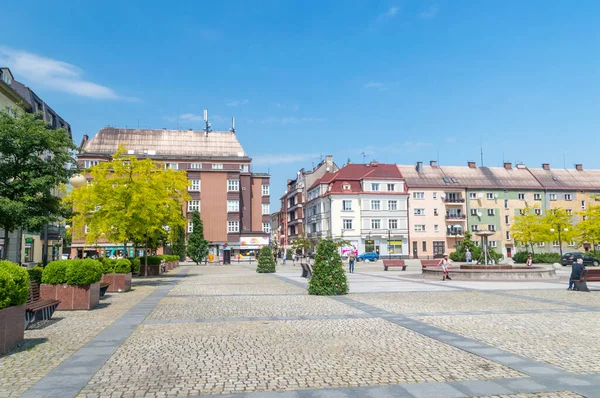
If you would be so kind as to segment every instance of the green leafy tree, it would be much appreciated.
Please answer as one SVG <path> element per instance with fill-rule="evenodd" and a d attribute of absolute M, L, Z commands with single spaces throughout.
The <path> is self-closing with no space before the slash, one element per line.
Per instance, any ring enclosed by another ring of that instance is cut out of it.
<path fill-rule="evenodd" d="M 203 223 L 201 219 L 200 215 L 198 211 L 193 211 L 192 216 L 193 232 L 189 236 L 187 249 L 187 253 L 190 258 L 197 264 L 207 257 L 209 252 L 209 246 L 208 241 L 204 238 L 203 231 Z"/>
<path fill-rule="evenodd" d="M 260 251 L 258 259 L 258 263 L 257 267 L 256 272 L 261 273 L 272 273 L 276 272 L 276 265 L 274 261 L 273 252 L 269 246 L 263 246 Z"/>
<path fill-rule="evenodd" d="M 75 147 L 68 133 L 63 129 L 53 129 L 44 121 L 32 114 L 21 112 L 8 112 L 1 109 L 0 114 L 0 226 L 4 231 L 5 247 L 8 247 L 9 233 L 20 227 L 33 231 L 40 231 L 45 224 L 60 219 L 62 209 L 58 189 L 62 184 L 66 184 L 76 170 L 67 168 L 69 164 L 75 164 L 73 153 Z M 7 250 L 3 251 L 5 259 Z"/>
<path fill-rule="evenodd" d="M 520 245 L 530 248 L 533 255 L 534 251 L 534 245 L 545 242 L 546 236 L 549 231 L 550 227 L 547 226 L 542 216 L 535 214 L 534 209 L 529 208 L 525 208 L 522 214 L 516 216 L 510 230 L 513 239 Z"/>
<path fill-rule="evenodd" d="M 560 208 L 556 208 L 548 210 L 541 220 L 541 229 L 540 233 L 541 239 L 546 242 L 557 241 L 559 242 L 561 254 L 562 252 L 562 242 L 572 242 L 576 237 L 576 232 L 574 227 L 573 229 L 573 216 L 564 209 Z"/>
<path fill-rule="evenodd" d="M 184 227 L 178 226 L 176 231 L 174 240 L 172 242 L 172 246 L 173 254 L 179 256 L 180 261 L 185 260 L 186 249 L 185 244 L 185 232 Z"/>
<path fill-rule="evenodd" d="M 188 181 L 184 171 L 165 169 L 161 164 L 148 159 L 141 160 L 126 154 L 126 148 L 120 146 L 114 155 L 112 161 L 99 163 L 88 171 L 93 180 L 82 187 L 72 190 L 66 200 L 74 205 L 75 213 L 73 220 L 73 229 L 75 236 L 84 236 L 87 243 L 92 244 L 100 241 L 123 242 L 127 253 L 127 242 L 132 242 L 138 247 L 155 248 L 164 236 L 172 236 L 177 227 L 184 227 L 187 222 L 181 211 L 181 204 L 190 199 L 187 191 Z M 147 276 L 147 250 L 144 250 L 144 261 Z M 87 226 L 87 233 L 83 233 L 83 226 Z"/>
<path fill-rule="evenodd" d="M 574 231 L 578 245 L 582 246 L 587 243 L 591 244 L 592 250 L 595 250 L 597 242 L 600 242 L 600 206 L 596 205 L 591 205 L 586 209 L 578 213 L 580 220 L 574 228 Z"/>
<path fill-rule="evenodd" d="M 314 244 L 311 240 L 307 238 L 305 234 L 302 234 L 292 242 L 292 248 L 294 249 L 295 253 L 301 252 L 303 256 L 309 252 L 314 246 Z"/>
<path fill-rule="evenodd" d="M 313 272 L 308 284 L 308 293 L 314 295 L 340 295 L 347 294 L 349 287 L 347 278 L 343 268 L 341 257 L 338 248 L 333 240 L 327 239 L 321 240 L 318 246 L 314 264 L 312 268 Z"/>

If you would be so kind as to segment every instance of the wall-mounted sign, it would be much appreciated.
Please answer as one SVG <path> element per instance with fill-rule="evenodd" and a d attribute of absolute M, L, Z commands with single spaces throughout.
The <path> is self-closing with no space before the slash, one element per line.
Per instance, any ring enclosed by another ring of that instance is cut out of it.
<path fill-rule="evenodd" d="M 34 239 L 32 238 L 25 238 L 25 243 L 28 244 L 33 244 Z"/>
<path fill-rule="evenodd" d="M 240 244 L 241 246 L 260 245 L 269 245 L 269 238 L 267 237 L 242 237 L 244 236 L 240 237 Z"/>
<path fill-rule="evenodd" d="M 398 246 L 402 246 L 402 241 L 388 241 L 388 245 Z"/>
<path fill-rule="evenodd" d="M 374 240 L 366 240 L 365 243 L 367 245 L 374 245 L 375 241 L 374 243 Z"/>

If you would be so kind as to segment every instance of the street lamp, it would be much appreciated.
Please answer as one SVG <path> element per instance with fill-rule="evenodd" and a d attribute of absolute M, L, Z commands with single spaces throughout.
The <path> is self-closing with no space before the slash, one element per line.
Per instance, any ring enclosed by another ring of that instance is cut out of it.
<path fill-rule="evenodd" d="M 69 180 L 69 181 L 74 188 L 79 188 L 83 186 L 86 182 L 86 180 L 84 176 L 80 174 L 74 174 Z"/>
<path fill-rule="evenodd" d="M 562 228 L 562 225 L 560 224 L 556 224 L 558 235 L 559 244 L 559 248 L 561 259 L 563 254 L 562 250 L 562 246 L 561 231 L 567 232 L 569 231 L 568 228 Z M 551 233 L 554 233 L 556 229 L 552 228 L 550 230 Z"/>

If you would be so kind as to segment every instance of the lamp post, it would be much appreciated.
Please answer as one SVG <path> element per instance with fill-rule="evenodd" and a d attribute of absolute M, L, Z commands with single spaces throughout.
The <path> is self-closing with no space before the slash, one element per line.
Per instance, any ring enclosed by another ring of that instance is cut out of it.
<path fill-rule="evenodd" d="M 558 233 L 559 246 L 559 250 L 561 258 L 562 258 L 563 253 L 562 250 L 562 244 L 561 231 L 568 232 L 568 228 L 562 228 L 562 224 L 558 223 L 559 224 L 556 224 L 557 229 L 556 230 Z M 554 233 L 556 229 L 552 228 L 550 230 L 551 233 Z"/>

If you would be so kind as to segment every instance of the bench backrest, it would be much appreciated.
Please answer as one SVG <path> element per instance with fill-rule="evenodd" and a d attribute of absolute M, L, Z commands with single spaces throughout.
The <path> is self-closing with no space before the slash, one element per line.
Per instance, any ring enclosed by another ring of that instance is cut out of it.
<path fill-rule="evenodd" d="M 30 281 L 30 285 L 29 296 L 27 303 L 32 303 L 40 300 L 40 289 L 39 285 L 35 282 Z"/>
<path fill-rule="evenodd" d="M 405 265 L 405 261 L 403 260 L 383 260 L 384 267 L 385 266 L 403 266 Z"/>
<path fill-rule="evenodd" d="M 440 260 L 421 260 L 421 265 L 424 266 L 436 266 L 440 264 Z"/>

